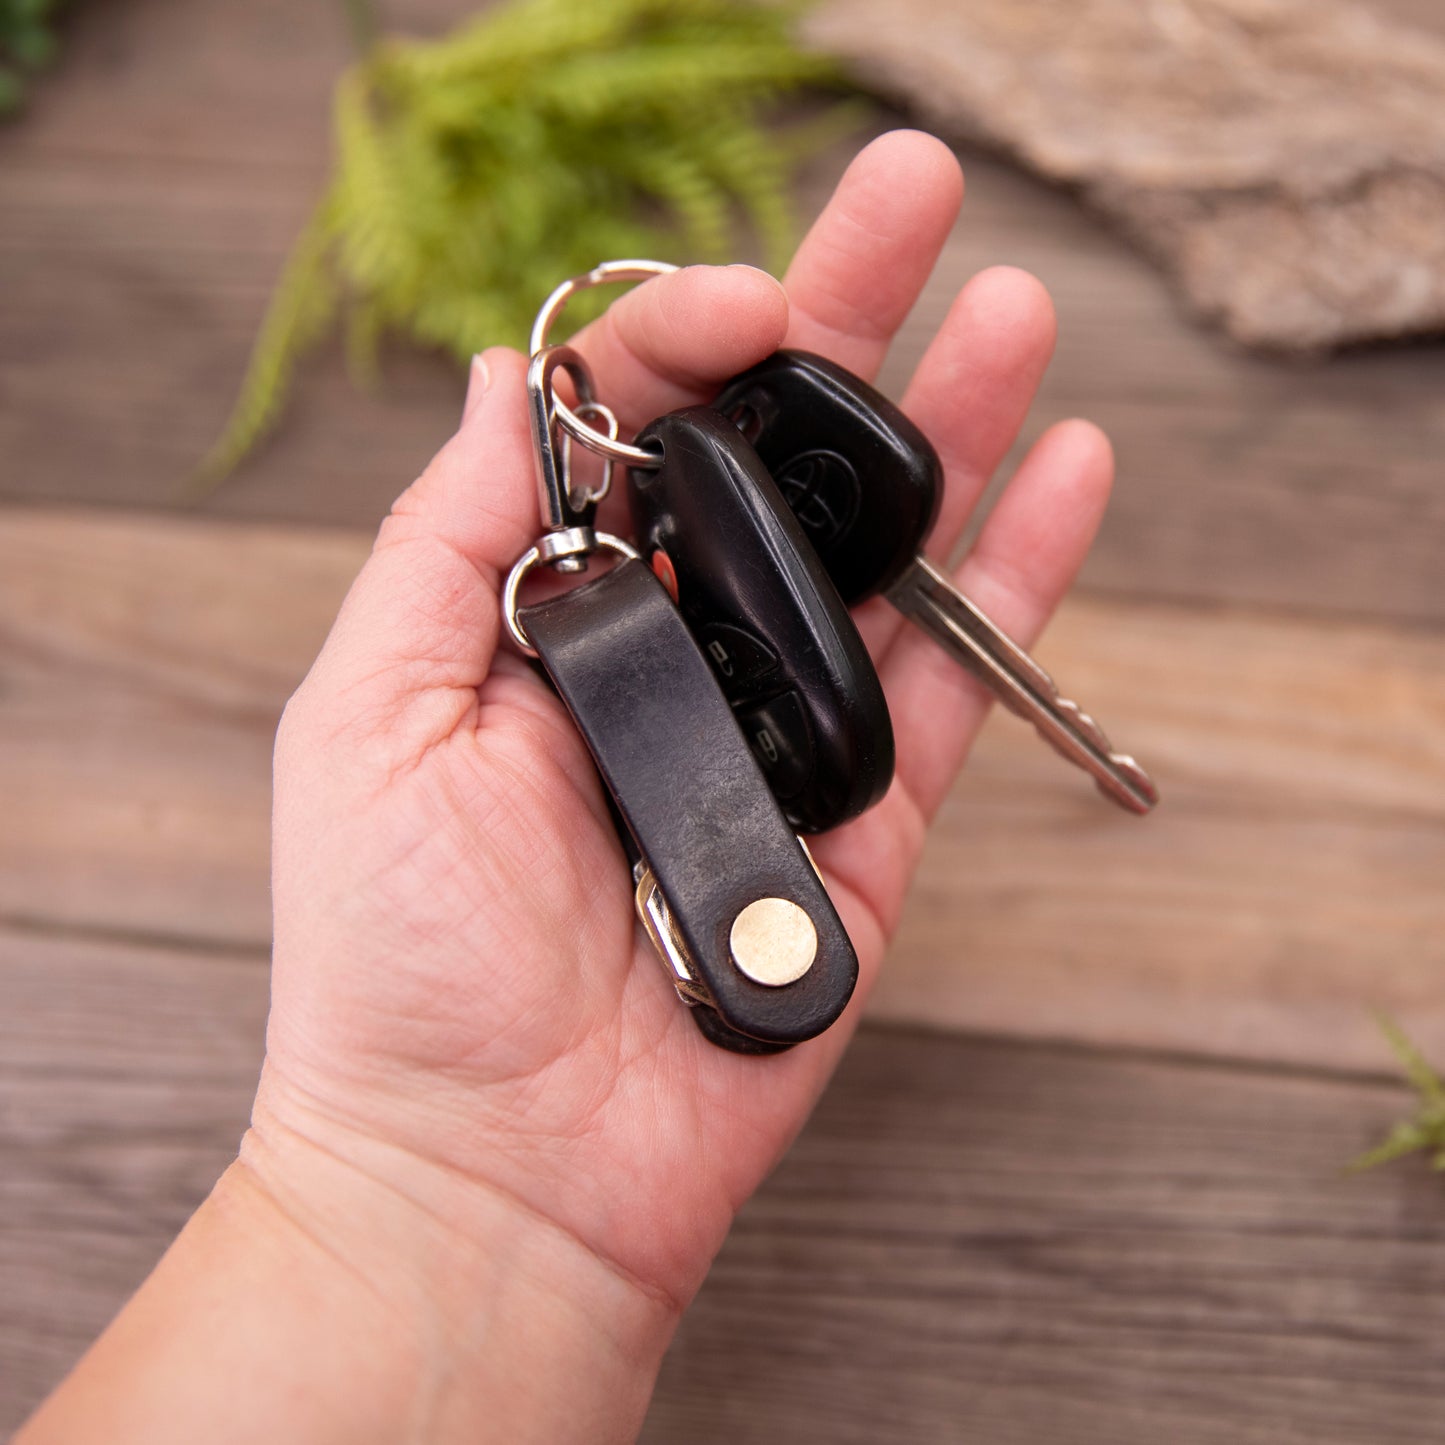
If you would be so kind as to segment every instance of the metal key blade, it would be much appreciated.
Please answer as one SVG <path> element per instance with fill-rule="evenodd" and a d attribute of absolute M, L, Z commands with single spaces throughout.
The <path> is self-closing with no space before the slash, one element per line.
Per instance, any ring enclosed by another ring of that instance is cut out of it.
<path fill-rule="evenodd" d="M 884 595 L 961 663 L 980 677 L 1010 710 L 1027 720 L 1058 753 L 1090 774 L 1103 794 L 1125 809 L 1142 815 L 1158 803 L 1158 790 L 1144 769 L 1131 757 L 1115 752 L 1100 726 L 1074 702 L 1061 697 L 1051 677 L 1027 653 L 1003 633 L 940 572 L 919 556 Z"/>

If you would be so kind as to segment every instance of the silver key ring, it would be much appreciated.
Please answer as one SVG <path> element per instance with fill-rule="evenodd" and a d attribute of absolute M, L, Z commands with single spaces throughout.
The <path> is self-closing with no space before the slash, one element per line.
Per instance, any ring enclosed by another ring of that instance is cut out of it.
<path fill-rule="evenodd" d="M 529 354 L 534 355 L 547 345 L 548 334 L 570 298 L 579 291 L 606 284 L 642 281 L 680 269 L 671 263 L 641 259 L 629 259 L 602 263 L 589 272 L 563 281 L 545 300 L 533 324 L 529 341 Z M 610 461 L 621 462 L 630 467 L 651 470 L 661 466 L 660 453 L 622 442 L 591 427 L 554 393 L 553 406 L 556 419 L 565 431 L 579 443 Z"/>
<path fill-rule="evenodd" d="M 619 435 L 620 427 L 617 417 L 607 405 L 595 400 L 580 401 L 575 409 L 577 416 L 601 422 L 606 429 L 602 434 L 610 441 L 616 441 Z M 605 461 L 601 481 L 597 488 L 585 488 L 583 506 L 600 503 L 610 494 L 615 463 L 608 457 Z M 565 432 L 562 439 L 561 460 L 564 475 L 570 478 L 572 470 L 572 454 L 573 436 Z M 554 409 L 559 404 L 553 392 Z"/>
<path fill-rule="evenodd" d="M 502 593 L 502 602 L 507 629 L 513 641 L 525 655 L 535 658 L 539 655 L 529 641 L 517 615 L 520 589 L 527 575 L 535 566 L 551 562 L 556 555 L 568 555 L 568 549 L 575 546 L 576 540 L 568 530 L 546 534 L 517 560 L 507 576 Z M 624 559 L 640 560 L 640 554 L 630 544 L 611 534 L 597 532 L 590 535 L 588 551 L 600 549 L 612 551 Z"/>

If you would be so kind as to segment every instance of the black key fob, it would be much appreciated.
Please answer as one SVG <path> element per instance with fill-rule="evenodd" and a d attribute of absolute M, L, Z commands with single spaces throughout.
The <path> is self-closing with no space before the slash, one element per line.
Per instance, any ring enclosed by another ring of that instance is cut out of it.
<path fill-rule="evenodd" d="M 659 468 L 629 472 L 629 493 L 637 547 L 669 590 L 711 665 L 749 744 L 791 824 L 801 832 L 823 832 L 853 818 L 882 797 L 891 780 L 895 758 L 891 722 L 876 671 L 836 589 L 758 455 L 737 428 L 711 407 L 692 407 L 661 418 L 639 435 L 638 445 L 663 453 Z"/>
<path fill-rule="evenodd" d="M 942 498 L 942 469 L 935 450 L 917 426 L 888 398 L 838 364 L 808 352 L 783 349 L 729 382 L 714 403 L 746 436 L 773 477 L 845 601 L 851 605 L 889 587 L 907 570 L 934 524 Z"/>

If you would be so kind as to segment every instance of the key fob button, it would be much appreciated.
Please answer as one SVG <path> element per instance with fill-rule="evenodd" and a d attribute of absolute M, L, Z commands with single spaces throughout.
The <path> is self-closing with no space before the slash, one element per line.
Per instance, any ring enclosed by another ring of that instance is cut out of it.
<path fill-rule="evenodd" d="M 754 692 L 759 684 L 778 670 L 778 657 L 760 638 L 744 629 L 726 624 L 716 623 L 702 626 L 698 631 L 699 643 L 718 677 L 724 692 L 731 700 Z"/>
<path fill-rule="evenodd" d="M 805 709 L 796 692 L 789 691 L 760 705 L 740 709 L 737 714 L 739 724 L 775 795 L 783 802 L 799 794 L 812 776 L 814 744 Z"/>

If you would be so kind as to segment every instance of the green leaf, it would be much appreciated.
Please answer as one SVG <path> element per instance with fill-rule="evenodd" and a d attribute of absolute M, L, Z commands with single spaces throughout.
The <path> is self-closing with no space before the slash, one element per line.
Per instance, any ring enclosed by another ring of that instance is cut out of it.
<path fill-rule="evenodd" d="M 57 39 L 52 32 L 39 23 L 32 23 L 13 30 L 8 39 L 7 48 L 10 58 L 23 69 L 37 71 L 49 65 L 55 57 L 58 47 Z"/>
<path fill-rule="evenodd" d="M 1430 1066 L 1401 1028 L 1392 1018 L 1377 1010 L 1374 1015 L 1377 1023 L 1403 1067 L 1412 1085 L 1427 1103 L 1445 1108 L 1445 1083 Z"/>
<path fill-rule="evenodd" d="M 16 114 L 23 103 L 25 90 L 24 84 L 19 75 L 0 63 L 0 117 Z"/>
<path fill-rule="evenodd" d="M 1411 1123 L 1400 1123 L 1394 1127 L 1384 1142 L 1352 1161 L 1348 1168 L 1352 1172 L 1364 1171 L 1428 1147 L 1430 1142 L 1423 1130 Z"/>
<path fill-rule="evenodd" d="M 1431 1152 L 1431 1168 L 1445 1171 L 1445 1085 L 1397 1023 L 1386 1014 L 1376 1011 L 1375 1019 L 1404 1068 L 1408 1079 L 1421 1098 L 1415 1118 L 1397 1124 L 1382 1143 L 1355 1160 L 1347 1167 L 1352 1172 L 1368 1169 L 1415 1152 Z"/>
<path fill-rule="evenodd" d="M 296 246 L 265 319 L 233 416 L 200 471 L 212 483 L 230 471 L 276 422 L 300 359 L 339 319 L 344 324 L 349 367 L 360 384 L 376 381 L 381 338 L 393 335 L 464 358 L 492 343 L 524 344 L 535 308 L 559 281 L 611 257 L 652 255 L 669 261 L 725 260 L 739 252 L 741 222 L 756 233 L 770 265 L 781 269 L 794 245 L 788 189 L 793 169 L 811 147 L 806 130 L 787 136 L 764 123 L 776 99 L 803 85 L 838 84 L 835 64 L 798 48 L 791 35 L 800 6 L 768 0 L 518 0 L 476 17 L 442 40 L 379 39 L 338 84 L 334 106 L 335 158 L 327 195 Z M 607 301 L 588 294 L 569 306 L 565 322 L 575 326 Z"/>
<path fill-rule="evenodd" d="M 200 465 L 193 483 L 198 490 L 207 488 L 231 472 L 238 463 L 274 425 L 279 416 L 297 359 L 325 330 L 337 312 L 338 292 L 325 261 L 335 232 L 335 205 L 329 195 L 318 207 L 298 241 L 270 303 L 235 404 L 219 438 Z"/>

